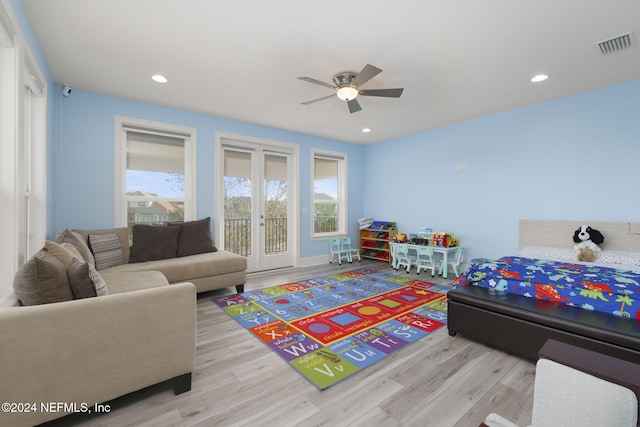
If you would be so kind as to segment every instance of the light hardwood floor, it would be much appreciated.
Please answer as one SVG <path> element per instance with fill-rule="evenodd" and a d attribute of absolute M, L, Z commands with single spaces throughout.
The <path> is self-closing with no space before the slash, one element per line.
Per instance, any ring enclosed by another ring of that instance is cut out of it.
<path fill-rule="evenodd" d="M 490 412 L 496 412 L 520 425 L 527 425 L 531 420 L 535 366 L 533 362 L 478 343 L 461 336 L 449 337 L 445 326 L 382 361 L 323 391 L 318 390 L 210 301 L 215 296 L 230 293 L 230 289 L 199 294 L 197 305 L 197 345 L 192 390 L 176 397 L 169 383 L 159 384 L 110 402 L 110 412 L 96 416 L 71 416 L 46 424 L 50 426 L 267 426 L 431 426 L 438 427 L 461 426 L 478 426 Z M 249 275 L 245 289 L 250 290 L 362 267 L 393 271 L 383 263 L 374 261 L 340 265 L 334 264 Z M 440 283 L 451 284 L 451 277 L 447 280 L 422 273 L 419 278 Z M 409 275 L 416 276 L 414 269 Z"/>

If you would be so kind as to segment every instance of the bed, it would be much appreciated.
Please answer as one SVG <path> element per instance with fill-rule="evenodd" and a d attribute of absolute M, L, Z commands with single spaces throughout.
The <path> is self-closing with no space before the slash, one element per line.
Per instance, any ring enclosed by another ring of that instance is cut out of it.
<path fill-rule="evenodd" d="M 549 338 L 586 348 L 636 363 L 640 363 L 640 224 L 600 222 L 521 220 L 520 225 L 520 253 L 493 260 L 480 260 L 456 280 L 454 289 L 448 293 L 448 329 L 451 336 L 460 334 L 535 360 L 538 356 L 538 351 Z M 574 230 L 583 224 L 589 224 L 606 235 L 603 250 L 593 263 L 581 263 L 576 260 L 571 240 Z"/>

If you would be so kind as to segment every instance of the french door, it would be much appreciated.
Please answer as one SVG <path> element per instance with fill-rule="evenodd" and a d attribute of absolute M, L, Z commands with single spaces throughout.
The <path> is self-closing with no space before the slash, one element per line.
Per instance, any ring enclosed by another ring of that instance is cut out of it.
<path fill-rule="evenodd" d="M 240 140 L 234 137 L 220 137 L 218 153 L 222 163 L 218 169 L 217 216 L 223 220 L 217 222 L 217 236 L 224 236 L 224 249 L 247 257 L 249 272 L 260 271 L 295 266 L 297 254 L 297 220 L 296 216 L 297 192 L 294 179 L 297 160 L 297 149 L 289 144 L 271 143 L 256 141 Z M 217 239 L 219 246 L 221 241 Z"/>

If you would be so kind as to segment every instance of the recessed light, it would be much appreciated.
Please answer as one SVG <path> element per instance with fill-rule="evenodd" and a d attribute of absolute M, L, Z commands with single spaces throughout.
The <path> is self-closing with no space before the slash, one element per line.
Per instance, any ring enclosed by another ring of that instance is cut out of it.
<path fill-rule="evenodd" d="M 369 128 L 363 128 L 362 131 L 363 133 L 367 133 L 371 132 L 371 129 Z"/>
<path fill-rule="evenodd" d="M 535 82 L 534 83 L 545 81 L 549 76 L 545 74 L 539 74 L 531 78 L 531 82 Z"/>
<path fill-rule="evenodd" d="M 167 83 L 168 81 L 168 79 L 162 75 L 158 74 L 154 75 L 152 77 L 153 80 L 159 83 Z"/>

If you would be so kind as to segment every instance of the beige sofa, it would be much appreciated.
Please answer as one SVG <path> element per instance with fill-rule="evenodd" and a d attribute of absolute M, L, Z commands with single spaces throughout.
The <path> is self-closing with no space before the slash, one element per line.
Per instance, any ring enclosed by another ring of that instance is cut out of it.
<path fill-rule="evenodd" d="M 89 236 L 116 234 L 122 254 L 122 264 L 97 270 L 109 295 L 67 300 L 58 293 L 16 291 L 0 303 L 0 401 L 10 404 L 0 412 L 0 425 L 29 426 L 65 416 L 73 412 L 93 411 L 95 405 L 164 381 L 171 380 L 176 394 L 190 390 L 195 353 L 196 321 L 196 293 L 231 286 L 241 292 L 246 279 L 246 258 L 223 251 L 210 252 L 172 258 L 130 263 L 131 252 L 128 228 L 102 230 L 63 230 L 58 234 L 57 245 L 50 242 L 29 261 L 53 258 L 53 251 L 64 247 L 76 250 L 74 264 L 66 265 L 65 277 L 71 282 L 71 265 L 95 266 L 99 260 L 89 247 Z M 32 298 L 50 299 L 23 306 L 20 301 Z M 76 290 L 71 283 L 70 292 L 77 298 Z M 16 276 L 25 276 L 20 270 Z"/>
<path fill-rule="evenodd" d="M 6 298 L 0 307 L 0 401 L 15 405 L 4 408 L 0 413 L 0 426 L 31 426 L 76 412 L 93 411 L 95 404 L 101 404 L 120 396 L 171 379 L 176 394 L 190 390 L 195 353 L 196 319 L 196 287 L 190 283 L 170 285 L 160 272 L 111 272 L 103 275 L 109 290 L 109 295 L 33 306 L 21 306 L 15 294 Z"/>
<path fill-rule="evenodd" d="M 115 233 L 119 238 L 122 250 L 123 264 L 111 267 L 104 270 L 99 270 L 100 274 L 114 271 L 123 272 L 146 271 L 159 271 L 164 274 L 171 284 L 187 281 L 195 284 L 198 293 L 229 287 L 235 287 L 238 293 L 243 292 L 246 279 L 247 261 L 245 257 L 222 250 L 185 256 L 130 263 L 131 251 L 136 246 L 130 247 L 129 242 L 129 228 L 121 228 L 94 230 L 71 230 L 82 236 L 89 252 L 89 235 Z M 210 229 L 208 221 L 201 220 L 189 222 L 206 230 Z M 84 258 L 89 258 L 92 256 L 87 254 Z M 134 240 L 136 231 L 134 227 Z"/>

